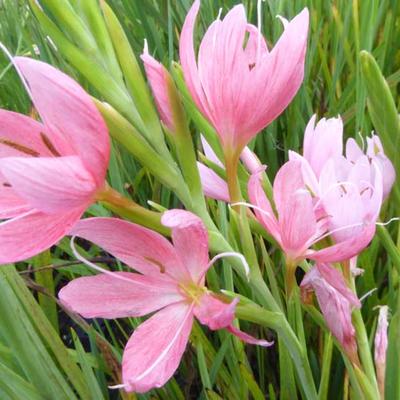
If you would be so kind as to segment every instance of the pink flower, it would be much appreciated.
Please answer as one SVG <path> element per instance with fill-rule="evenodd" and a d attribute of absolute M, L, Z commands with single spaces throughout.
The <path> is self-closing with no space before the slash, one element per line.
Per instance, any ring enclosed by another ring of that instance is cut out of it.
<path fill-rule="evenodd" d="M 171 107 L 168 94 L 168 72 L 165 67 L 148 53 L 147 44 L 141 56 L 145 69 L 148 81 L 149 81 L 161 120 L 171 132 L 175 131 Z"/>
<path fill-rule="evenodd" d="M 7 220 L 0 224 L 0 263 L 14 262 L 28 258 L 50 247 L 66 234 L 94 199 L 96 192 L 103 187 L 109 158 L 109 139 L 106 125 L 89 96 L 74 80 L 47 64 L 24 57 L 16 57 L 13 61 L 21 74 L 26 80 L 33 103 L 40 116 L 41 122 L 20 114 L 0 109 L 0 174 L 1 184 L 0 217 Z"/>
<path fill-rule="evenodd" d="M 343 347 L 350 359 L 354 362 L 358 359 L 357 354 L 357 346 L 355 336 L 355 330 L 352 324 L 351 315 L 353 307 L 360 308 L 361 306 L 360 302 L 353 292 L 346 285 L 342 274 L 329 264 L 316 264 L 304 277 L 300 287 L 304 296 L 307 292 L 314 291 L 317 297 L 318 303 L 324 316 L 327 326 L 338 341 Z"/>
<path fill-rule="evenodd" d="M 127 391 L 145 392 L 155 387 L 161 387 L 169 380 L 178 367 L 190 335 L 194 317 L 214 330 L 225 328 L 243 340 L 251 343 L 267 346 L 272 344 L 264 340 L 257 340 L 233 327 L 232 323 L 238 298 L 229 304 L 224 297 L 213 294 L 204 286 L 205 275 L 209 266 L 207 231 L 199 218 L 188 212 L 180 210 L 171 210 L 163 214 L 162 223 L 172 229 L 173 245 L 161 235 L 140 226 L 117 219 L 105 218 L 93 218 L 80 221 L 73 230 L 72 234 L 93 242 L 140 273 L 116 272 L 75 279 L 62 289 L 59 294 L 61 301 L 74 311 L 87 318 L 104 318 L 137 317 L 156 312 L 136 329 L 127 344 L 123 355 L 122 366 L 123 384 Z"/>
<path fill-rule="evenodd" d="M 237 5 L 228 13 L 222 21 L 218 19 L 210 25 L 201 42 L 197 61 L 193 44 L 194 27 L 201 1 L 196 0 L 186 18 L 181 34 L 179 52 L 185 80 L 196 105 L 215 128 L 225 149 L 238 152 L 259 132 L 283 112 L 299 89 L 303 79 L 309 15 L 306 8 L 284 27 L 284 32 L 272 50 L 268 50 L 266 42 L 257 28 L 247 22 L 244 5 Z"/>
<path fill-rule="evenodd" d="M 276 240 L 291 262 L 298 262 L 305 258 L 309 258 L 322 262 L 337 262 L 347 260 L 356 255 L 370 242 L 375 231 L 375 223 L 380 207 L 381 186 L 379 186 L 379 170 L 376 175 L 375 190 L 369 188 L 362 193 L 351 188 L 347 194 L 337 181 L 332 182 L 332 189 L 327 189 L 326 202 L 314 197 L 305 183 L 302 167 L 304 163 L 298 159 L 286 163 L 281 167 L 276 176 L 273 187 L 273 193 L 277 217 L 263 190 L 260 180 L 262 170 L 251 176 L 248 185 L 249 198 L 255 210 L 256 217 L 265 228 Z M 317 251 L 309 248 L 314 244 L 329 235 L 334 237 L 336 244 Z M 354 211 L 355 207 L 359 207 L 354 218 L 350 216 L 350 211 Z M 340 198 L 341 192 L 344 200 Z"/>
<path fill-rule="evenodd" d="M 370 162 L 371 163 L 375 162 L 378 166 L 381 172 L 383 179 L 383 199 L 387 198 L 396 179 L 396 173 L 393 165 L 390 160 L 385 154 L 381 141 L 377 135 L 373 135 L 367 138 L 367 147 L 366 154 Z M 350 161 L 354 163 L 360 158 L 364 156 L 364 154 L 354 139 L 350 138 L 346 144 L 346 158 Z"/>

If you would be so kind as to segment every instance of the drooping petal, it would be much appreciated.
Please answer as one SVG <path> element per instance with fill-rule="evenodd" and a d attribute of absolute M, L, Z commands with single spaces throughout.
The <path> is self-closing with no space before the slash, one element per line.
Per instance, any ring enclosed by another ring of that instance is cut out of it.
<path fill-rule="evenodd" d="M 218 200 L 226 202 L 229 202 L 229 192 L 227 184 L 219 175 L 210 168 L 199 162 L 197 164 L 200 176 L 202 186 L 205 196 Z"/>
<path fill-rule="evenodd" d="M 24 115 L 18 113 L 0 109 L 0 158 L 13 156 L 26 157 L 51 156 L 52 154 L 46 142 L 45 127 L 40 123 Z"/>
<path fill-rule="evenodd" d="M 74 224 L 78 221 L 85 209 L 51 215 L 38 212 L 32 211 L 1 223 L 0 226 L 0 264 L 15 262 L 27 259 L 42 252 L 58 242 L 64 236 L 68 234 Z"/>
<path fill-rule="evenodd" d="M 87 171 L 80 158 L 76 156 L 68 156 L 66 157 L 42 157 L 38 158 L 20 157 L 7 157 L 0 160 L 0 170 L 12 187 L 14 191 L 32 207 L 42 211 L 52 213 L 65 211 L 77 208 L 85 208 L 92 199 L 96 188 L 92 175 Z"/>
<path fill-rule="evenodd" d="M 244 342 L 249 344 L 263 346 L 263 347 L 267 347 L 271 346 L 275 342 L 271 342 L 263 339 L 258 339 L 244 332 L 232 325 L 230 325 L 230 326 L 226 328 L 232 334 L 237 337 Z"/>
<path fill-rule="evenodd" d="M 73 280 L 61 289 L 58 296 L 64 305 L 85 318 L 110 318 L 133 317 L 143 316 L 147 314 L 174 303 L 185 300 L 179 292 L 176 283 L 134 273 L 124 272 L 113 272 L 113 275 L 105 274 L 99 274 L 95 276 L 81 277 Z"/>
<path fill-rule="evenodd" d="M 344 348 L 350 358 L 357 357 L 357 346 L 355 338 L 355 330 L 353 326 L 351 316 L 352 310 L 349 301 L 327 281 L 323 278 L 316 266 L 305 275 L 301 284 L 301 289 L 307 291 L 314 290 L 320 307 L 327 325 L 332 333 Z"/>
<path fill-rule="evenodd" d="M 175 250 L 168 240 L 159 234 L 151 230 L 135 224 L 115 218 L 90 218 L 79 221 L 71 232 L 71 235 L 77 236 L 85 239 L 91 241 L 129 266 L 146 275 L 163 279 L 187 280 L 189 275 L 185 267 L 182 263 Z"/>
<path fill-rule="evenodd" d="M 175 130 L 173 120 L 171 106 L 168 95 L 168 89 L 167 82 L 168 72 L 163 65 L 151 56 L 146 49 L 141 56 L 142 61 L 143 61 L 147 77 L 150 84 L 160 117 L 162 121 L 172 133 Z"/>
<path fill-rule="evenodd" d="M 233 321 L 235 317 L 235 310 L 240 298 L 235 299 L 229 303 L 224 301 L 214 294 L 206 293 L 200 298 L 200 302 L 194 308 L 194 314 L 201 323 L 208 326 L 211 330 L 226 329 L 231 333 L 246 343 L 263 346 L 270 346 L 274 343 L 266 340 L 254 338 L 254 337 L 244 332 L 233 326 Z"/>
<path fill-rule="evenodd" d="M 226 328 L 230 326 L 235 317 L 235 312 L 236 306 L 239 301 L 239 297 L 228 303 L 223 301 L 213 294 L 207 293 L 200 298 L 199 304 L 196 304 L 193 310 L 195 316 L 203 325 L 207 325 L 212 330 L 216 330 Z"/>
<path fill-rule="evenodd" d="M 338 291 L 341 295 L 347 299 L 352 306 L 359 308 L 361 308 L 361 304 L 359 300 L 352 290 L 346 285 L 344 278 L 341 272 L 335 268 L 331 265 L 326 263 L 320 263 L 316 265 L 316 267 L 323 278 L 327 282 Z"/>
<path fill-rule="evenodd" d="M 122 372 L 123 382 L 126 386 L 126 390 L 141 393 L 146 392 L 153 388 L 158 388 L 163 386 L 172 376 L 178 367 L 188 341 L 192 326 L 193 320 L 192 306 L 184 303 L 178 303 L 169 306 L 158 312 L 153 316 L 137 328 L 129 340 L 124 350 L 122 364 Z"/>
<path fill-rule="evenodd" d="M 261 180 L 263 169 L 257 173 L 251 175 L 248 184 L 248 191 L 250 202 L 258 208 L 253 209 L 257 218 L 260 222 L 265 228 L 275 239 L 279 243 L 281 243 L 281 237 L 279 227 L 271 205 L 262 187 Z"/>
<path fill-rule="evenodd" d="M 192 213 L 184 210 L 169 210 L 164 213 L 161 220 L 162 224 L 172 229 L 172 238 L 174 247 L 182 262 L 186 267 L 195 283 L 200 283 L 207 269 L 209 259 L 208 250 L 208 233 L 201 219 Z"/>
<path fill-rule="evenodd" d="M 104 121 L 89 95 L 72 79 L 62 72 L 47 64 L 36 60 L 24 57 L 17 57 L 13 60 L 24 76 L 29 86 L 34 104 L 39 113 L 51 141 L 59 153 L 63 155 L 79 155 L 86 167 L 92 174 L 98 185 L 103 184 L 108 163 L 110 147 L 108 131 Z"/>

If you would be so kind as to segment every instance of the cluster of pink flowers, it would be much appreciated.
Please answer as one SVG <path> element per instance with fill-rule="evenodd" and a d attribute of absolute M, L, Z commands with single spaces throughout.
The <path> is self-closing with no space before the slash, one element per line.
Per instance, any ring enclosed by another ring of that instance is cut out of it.
<path fill-rule="evenodd" d="M 92 218 L 80 220 L 83 213 L 104 191 L 110 148 L 107 127 L 89 96 L 75 81 L 48 65 L 28 58 L 16 57 L 14 63 L 25 82 L 41 121 L 0 109 L 0 214 L 3 221 L 0 225 L 0 263 L 21 261 L 47 249 L 67 234 L 93 242 L 137 272 L 111 272 L 75 279 L 60 291 L 59 297 L 67 307 L 87 318 L 139 317 L 156 312 L 136 329 L 126 345 L 122 361 L 123 387 L 129 391 L 143 392 L 164 385 L 177 369 L 190 335 L 194 317 L 213 330 L 225 329 L 246 342 L 266 346 L 272 343 L 254 338 L 232 325 L 238 300 L 210 292 L 205 285 L 205 274 L 210 266 L 207 230 L 200 219 L 189 211 L 171 210 L 163 214 L 161 223 L 172 230 L 172 244 L 161 235 L 143 227 L 115 218 Z M 243 5 L 236 6 L 221 20 L 214 21 L 202 39 L 197 58 L 194 50 L 193 35 L 200 2 L 196 0 L 187 15 L 180 38 L 180 59 L 186 84 L 198 109 L 215 129 L 220 141 L 224 156 L 240 155 L 250 175 L 248 182 L 248 206 L 254 210 L 254 216 L 274 239 L 285 255 L 287 263 L 295 266 L 307 259 L 317 262 L 306 274 L 301 284 L 304 297 L 311 291 L 315 292 L 328 327 L 350 357 L 356 358 L 355 332 L 351 320 L 352 309 L 361 307 L 360 301 L 347 285 L 342 273 L 333 263 L 354 259 L 370 242 L 373 237 L 382 202 L 388 195 L 395 178 L 394 167 L 385 155 L 378 136 L 369 137 L 365 153 L 352 138 L 348 140 L 343 156 L 343 124 L 340 118 L 316 120 L 314 115 L 306 127 L 302 155 L 290 151 L 288 161 L 278 171 L 273 184 L 273 200 L 266 197 L 262 183 L 265 168 L 246 146 L 253 137 L 283 112 L 297 92 L 303 80 L 309 16 L 307 8 L 290 21 L 284 20 L 284 32 L 271 50 L 257 27 L 248 23 Z M 145 51 L 142 57 L 162 122 L 173 135 L 175 127 L 166 82 L 168 71 Z M 227 183 L 212 169 L 199 162 L 198 167 L 206 196 L 227 202 L 230 200 Z M 223 160 L 218 159 L 207 142 L 203 140 L 204 155 L 223 170 Z M 382 321 L 376 347 L 385 348 L 385 327 Z"/>

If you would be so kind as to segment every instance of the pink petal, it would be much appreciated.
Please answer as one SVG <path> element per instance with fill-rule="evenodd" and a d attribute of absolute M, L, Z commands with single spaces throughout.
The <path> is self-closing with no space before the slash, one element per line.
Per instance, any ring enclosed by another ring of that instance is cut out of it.
<path fill-rule="evenodd" d="M 308 247 L 318 232 L 313 202 L 311 195 L 305 187 L 302 172 L 302 162 L 297 161 L 289 161 L 281 167 L 276 176 L 273 187 L 275 203 L 279 214 L 279 226 L 283 248 L 289 257 L 295 259 L 302 256 L 302 254 Z"/>
<path fill-rule="evenodd" d="M 40 123 L 24 115 L 6 110 L 0 109 L 0 158 L 4 157 L 17 156 L 24 157 L 51 156 L 52 154 L 49 148 L 46 144 L 47 135 L 45 133 L 45 127 Z"/>
<path fill-rule="evenodd" d="M 197 162 L 197 165 L 199 172 L 202 186 L 205 196 L 218 200 L 223 201 L 228 203 L 230 198 L 227 183 L 215 172 L 210 168 L 199 162 Z"/>
<path fill-rule="evenodd" d="M 85 239 L 91 241 L 129 266 L 145 275 L 162 279 L 186 280 L 189 279 L 189 275 L 185 267 L 170 242 L 159 234 L 151 230 L 132 223 L 115 218 L 90 218 L 79 221 L 71 232 L 71 234 Z"/>
<path fill-rule="evenodd" d="M 24 76 L 30 88 L 32 99 L 49 134 L 49 138 L 53 143 L 58 152 L 63 155 L 80 155 L 87 169 L 93 174 L 98 186 L 103 184 L 108 163 L 110 147 L 108 131 L 104 121 L 88 94 L 72 79 L 48 64 L 25 57 L 17 57 L 13 60 Z"/>
<path fill-rule="evenodd" d="M 27 202 L 22 199 L 14 192 L 12 188 L 4 185 L 4 183 L 0 183 L 0 219 L 6 219 L 14 217 L 21 214 L 21 213 L 25 213 L 31 209 Z"/>
<path fill-rule="evenodd" d="M 87 171 L 80 158 L 76 156 L 69 156 L 67 157 L 42 157 L 38 158 L 18 157 L 9 157 L 0 159 L 0 170 L 12 187 L 14 191 L 32 207 L 42 211 L 51 213 L 65 211 L 77 208 L 85 208 L 92 200 L 96 187 L 91 174 Z"/>
<path fill-rule="evenodd" d="M 142 324 L 136 329 L 126 345 L 123 356 L 122 365 L 122 370 L 123 382 L 126 386 L 126 390 L 130 392 L 144 393 L 153 388 L 157 388 L 161 387 L 171 378 L 178 367 L 188 341 L 192 326 L 193 320 L 192 307 L 184 303 L 179 303 L 169 306 L 158 312 L 152 317 Z"/>
<path fill-rule="evenodd" d="M 265 347 L 268 347 L 274 344 L 273 343 L 266 340 L 260 339 L 258 339 L 240 330 L 232 325 L 230 325 L 227 329 L 228 331 L 237 337 L 244 342 L 250 344 L 257 345 Z"/>
<path fill-rule="evenodd" d="M 329 263 L 346 261 L 360 253 L 371 241 L 375 233 L 375 224 L 370 224 L 363 227 L 364 228 L 353 237 L 321 250 L 315 251 L 311 250 L 305 255 L 309 258 L 318 262 L 325 263 Z"/>
<path fill-rule="evenodd" d="M 262 166 L 262 165 L 258 158 L 255 154 L 250 148 L 246 146 L 243 150 L 240 156 L 241 161 L 243 162 L 247 170 L 252 174 L 257 172 Z"/>
<path fill-rule="evenodd" d="M 306 188 L 312 192 L 315 197 L 319 197 L 320 192 L 319 183 L 317 178 L 313 170 L 308 162 L 304 157 L 297 153 L 293 151 L 289 150 L 288 154 L 289 158 L 289 161 L 299 161 L 302 163 L 301 167 L 304 183 Z"/>
<path fill-rule="evenodd" d="M 145 50 L 141 56 L 145 69 L 148 81 L 149 81 L 153 94 L 162 122 L 173 132 L 175 131 L 172 114 L 172 111 L 168 95 L 168 89 L 167 82 L 168 72 L 162 64 L 156 60 Z"/>
<path fill-rule="evenodd" d="M 303 155 L 306 160 L 308 161 L 317 177 L 319 177 L 322 170 L 326 162 L 331 158 L 342 156 L 343 146 L 343 123 L 340 117 L 327 119 L 323 118 L 315 125 L 315 114 L 308 124 L 305 131 Z"/>
<path fill-rule="evenodd" d="M 388 344 L 388 306 L 381 306 L 379 309 L 378 325 L 377 326 L 374 342 L 374 358 L 377 365 L 386 365 L 386 355 Z"/>
<path fill-rule="evenodd" d="M 219 299 L 214 294 L 206 293 L 200 299 L 199 303 L 194 306 L 194 315 L 203 325 L 207 325 L 212 330 L 218 330 L 230 326 L 235 317 L 235 312 L 236 306 L 239 302 L 239 298 L 234 299 L 231 303 L 227 303 Z"/>
<path fill-rule="evenodd" d="M 218 166 L 224 169 L 225 168 L 223 164 L 207 141 L 203 135 L 200 135 L 201 142 L 203 149 L 204 154 L 207 158 Z"/>
<path fill-rule="evenodd" d="M 181 32 L 179 44 L 179 54 L 185 80 L 189 90 L 196 104 L 205 116 L 209 118 L 207 108 L 208 110 L 207 102 L 201 84 L 198 71 L 197 66 L 193 42 L 194 27 L 200 5 L 200 0 L 195 0 L 187 15 Z"/>
<path fill-rule="evenodd" d="M 201 219 L 192 213 L 182 210 L 169 210 L 163 214 L 161 222 L 164 225 L 172 229 L 172 238 L 176 252 L 177 252 L 183 264 L 186 267 L 195 283 L 200 283 L 207 269 L 209 260 L 208 251 L 208 233 Z"/>
<path fill-rule="evenodd" d="M 356 162 L 358 158 L 364 155 L 363 151 L 362 151 L 357 143 L 354 138 L 349 138 L 346 143 L 346 157 L 349 161 L 354 162 Z"/>
<path fill-rule="evenodd" d="M 258 60 L 265 55 L 268 54 L 268 49 L 267 44 L 263 36 L 257 27 L 251 24 L 247 24 L 247 31 L 249 35 L 245 49 L 245 53 L 249 67 L 250 68 L 254 68 Z"/>
<path fill-rule="evenodd" d="M 355 307 L 361 308 L 361 304 L 359 300 L 352 290 L 346 285 L 343 274 L 338 270 L 331 265 L 326 263 L 319 263 L 316 267 L 323 278 L 327 282 L 333 287 Z"/>
<path fill-rule="evenodd" d="M 134 273 L 122 272 L 113 272 L 113 276 L 106 274 L 100 274 L 95 276 L 81 277 L 73 280 L 61 289 L 58 295 L 63 304 L 75 312 L 80 314 L 85 318 L 106 318 L 139 317 L 155 311 L 168 305 L 184 300 L 184 298 L 179 293 L 176 283 Z"/>
<path fill-rule="evenodd" d="M 304 290 L 310 290 L 310 286 L 315 290 L 319 305 L 329 328 L 332 333 L 350 355 L 354 354 L 356 351 L 355 330 L 352 324 L 351 314 L 352 312 L 351 305 L 345 297 L 333 287 L 320 275 L 318 270 L 314 266 L 305 276 L 301 284 L 301 288 Z"/>
<path fill-rule="evenodd" d="M 283 112 L 297 92 L 303 80 L 309 16 L 308 10 L 305 9 L 286 25 L 283 34 L 269 54 L 264 56 L 250 72 L 245 86 L 245 90 L 240 98 L 243 99 L 241 110 L 237 114 L 237 120 L 242 121 L 242 128 L 237 130 L 242 132 L 242 139 L 246 142 L 251 139 L 254 135 L 269 124 Z"/>
<path fill-rule="evenodd" d="M 28 214 L 19 216 L 14 219 L 8 220 L 0 224 L 0 264 L 15 262 L 27 259 L 49 248 L 60 240 L 64 236 L 68 234 L 74 224 L 80 217 L 84 210 L 77 210 L 66 213 L 47 215 L 43 213 L 32 211 Z"/>
<path fill-rule="evenodd" d="M 265 346 L 270 346 L 274 343 L 265 340 L 257 339 L 233 326 L 232 323 L 235 317 L 235 312 L 236 306 L 239 302 L 239 298 L 234 299 L 231 303 L 227 303 L 221 300 L 214 294 L 206 293 L 200 298 L 200 302 L 194 308 L 194 314 L 201 323 L 208 326 L 212 330 L 216 330 L 226 328 L 229 332 L 233 334 L 243 341 L 250 344 Z"/>
<path fill-rule="evenodd" d="M 262 170 L 257 173 L 251 175 L 248 184 L 248 191 L 250 202 L 258 208 L 253 209 L 257 218 L 260 222 L 271 235 L 276 239 L 278 243 L 281 243 L 281 239 L 279 227 L 273 210 L 269 201 L 262 187 L 261 183 L 261 179 L 263 171 Z M 262 213 L 260 209 L 263 211 Z"/>

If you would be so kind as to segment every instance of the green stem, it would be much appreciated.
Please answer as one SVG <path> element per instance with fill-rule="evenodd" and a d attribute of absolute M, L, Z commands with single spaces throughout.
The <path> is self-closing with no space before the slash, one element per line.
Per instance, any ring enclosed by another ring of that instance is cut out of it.
<path fill-rule="evenodd" d="M 124 196 L 106 184 L 103 190 L 97 194 L 96 199 L 102 203 L 107 208 L 119 215 L 129 220 L 157 231 L 165 235 L 170 235 L 170 230 L 161 224 L 161 214 L 147 209 L 134 202 L 134 201 Z"/>
<path fill-rule="evenodd" d="M 238 318 L 253 322 L 265 327 L 271 328 L 277 331 L 290 353 L 296 368 L 297 373 L 307 399 L 312 400 L 317 399 L 317 394 L 314 381 L 308 359 L 306 349 L 304 349 L 291 328 L 283 314 L 280 312 L 274 312 L 268 311 L 249 301 L 244 305 L 239 305 L 236 310 L 236 314 Z"/>
<path fill-rule="evenodd" d="M 240 202 L 242 199 L 242 195 L 239 182 L 237 173 L 238 169 L 240 155 L 240 151 L 236 151 L 227 149 L 224 153 L 226 172 L 227 181 L 229 192 L 230 198 L 230 202 L 233 203 Z M 238 208 L 234 206 L 234 210 L 238 211 Z"/>

